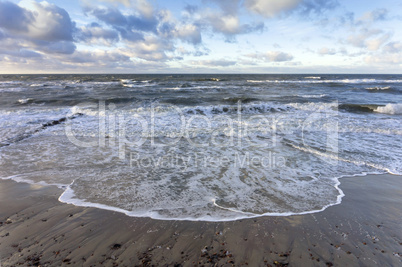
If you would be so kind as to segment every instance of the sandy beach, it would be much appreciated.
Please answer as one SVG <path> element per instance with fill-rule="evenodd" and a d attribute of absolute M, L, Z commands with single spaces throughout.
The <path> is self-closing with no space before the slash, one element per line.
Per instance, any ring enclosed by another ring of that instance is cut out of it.
<path fill-rule="evenodd" d="M 126 215 L 94 208 L 86 208 L 60 203 L 57 199 L 62 191 L 55 187 L 43 187 L 6 180 L 0 181 L 0 252 L 1 266 L 58 266 L 63 265 L 86 266 L 241 266 L 399 266 L 402 262 L 402 201 L 401 176 L 385 175 L 370 175 L 363 177 L 342 178 L 340 186 L 346 195 L 340 205 L 333 206 L 320 213 L 286 217 L 265 217 L 229 222 L 218 222 L 162 221 L 145 218 L 133 218 Z"/>

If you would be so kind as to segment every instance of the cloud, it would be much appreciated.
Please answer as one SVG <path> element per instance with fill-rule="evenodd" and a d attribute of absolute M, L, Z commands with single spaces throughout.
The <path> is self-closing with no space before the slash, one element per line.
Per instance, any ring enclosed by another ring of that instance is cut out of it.
<path fill-rule="evenodd" d="M 147 17 L 151 17 L 153 16 L 155 11 L 153 5 L 146 0 L 102 0 L 100 1 L 115 3 L 120 3 L 128 7 L 133 7 L 138 11 L 144 16 Z"/>
<path fill-rule="evenodd" d="M 390 53 L 400 53 L 402 50 L 402 42 L 392 42 L 388 43 L 388 44 L 384 46 L 384 51 Z"/>
<path fill-rule="evenodd" d="M 394 55 L 396 54 L 377 54 L 373 55 L 370 55 L 365 57 L 365 59 L 364 59 L 367 64 L 384 65 L 402 65 L 402 55 L 400 54 Z"/>
<path fill-rule="evenodd" d="M 129 0 L 101 0 L 99 1 L 114 3 L 120 3 L 126 6 L 130 6 L 131 5 L 131 1 Z"/>
<path fill-rule="evenodd" d="M 0 49 L 0 54 L 6 54 L 9 56 L 21 58 L 32 58 L 30 59 L 37 58 L 42 58 L 42 56 L 41 54 L 31 50 L 22 48 L 17 50 L 11 51 L 5 51 L 2 49 Z"/>
<path fill-rule="evenodd" d="M 189 43 L 196 44 L 200 44 L 202 41 L 200 30 L 198 27 L 192 24 L 185 24 L 187 25 L 182 25 L 176 26 L 173 30 L 173 35 L 178 38 Z"/>
<path fill-rule="evenodd" d="M 10 44 L 9 55 L 16 55 L 17 50 L 23 48 L 29 48 L 29 50 L 35 50 L 50 53 L 72 54 L 76 48 L 73 42 L 73 34 L 76 29 L 75 25 L 71 20 L 69 14 L 63 9 L 47 2 L 41 2 L 39 3 L 31 1 L 29 10 L 9 2 L 0 2 L 0 30 L 7 36 L 9 43 L 14 43 L 13 48 Z"/>
<path fill-rule="evenodd" d="M 177 38 L 183 41 L 195 45 L 199 45 L 202 41 L 201 30 L 197 25 L 190 23 L 185 23 L 179 22 L 175 19 L 173 17 L 170 11 L 164 10 L 159 13 L 159 17 L 161 22 L 158 28 L 158 32 L 161 36 L 165 38 L 172 39 Z"/>
<path fill-rule="evenodd" d="M 268 18 L 273 17 L 285 11 L 288 11 L 294 9 L 301 3 L 302 3 L 302 0 L 245 0 L 244 3 L 245 7 L 249 10 L 253 12 Z"/>
<path fill-rule="evenodd" d="M 326 10 L 331 10 L 339 6 L 339 4 L 337 0 L 305 0 L 299 5 L 298 10 L 299 14 L 306 16 L 319 15 L 323 14 Z"/>
<path fill-rule="evenodd" d="M 44 1 L 40 3 L 32 2 L 33 10 L 28 10 L 12 3 L 8 2 L 0 2 L 0 27 L 14 35 L 25 38 L 30 38 L 34 40 L 39 40 L 51 42 L 60 41 L 73 41 L 73 33 L 75 26 L 72 22 L 68 13 L 63 9 Z"/>
<path fill-rule="evenodd" d="M 226 67 L 236 65 L 236 63 L 238 62 L 224 59 L 219 59 L 221 60 L 208 60 L 192 61 L 191 64 L 194 65 L 202 66 L 215 67 Z"/>
<path fill-rule="evenodd" d="M 44 2 L 39 3 L 33 2 L 34 8 L 33 13 L 35 18 L 33 22 L 28 26 L 29 30 L 29 36 L 35 39 L 52 42 L 57 41 L 73 41 L 73 33 L 75 26 L 72 22 L 68 13 L 63 9 L 55 5 Z"/>
<path fill-rule="evenodd" d="M 116 30 L 106 29 L 102 28 L 99 24 L 95 23 L 91 24 L 80 28 L 78 33 L 77 34 L 77 38 L 89 44 L 101 44 L 109 46 L 113 43 L 118 42 L 119 40 L 119 35 L 117 31 Z"/>
<path fill-rule="evenodd" d="M 369 22 L 382 21 L 387 19 L 389 13 L 387 9 L 383 8 L 379 8 L 369 12 L 365 13 L 360 19 L 359 22 Z"/>
<path fill-rule="evenodd" d="M 209 0 L 209 1 L 214 3 L 217 4 L 224 13 L 224 14 L 229 15 L 233 15 L 237 14 L 239 8 L 240 0 Z"/>
<path fill-rule="evenodd" d="M 14 33 L 23 32 L 27 32 L 29 24 L 34 21 L 34 16 L 32 12 L 23 8 L 22 8 L 15 4 L 10 2 L 0 2 L 0 27 L 4 29 Z"/>
<path fill-rule="evenodd" d="M 362 28 L 364 29 L 361 29 L 359 34 L 351 35 L 348 36 L 347 41 L 350 44 L 356 47 L 362 48 L 366 48 L 371 51 L 373 51 L 377 50 L 386 42 L 390 39 L 391 35 L 390 33 L 385 33 L 381 30 L 377 29 L 374 29 L 370 30 L 366 28 Z"/>
<path fill-rule="evenodd" d="M 139 32 L 152 32 L 156 33 L 157 29 L 158 21 L 156 17 L 146 17 L 141 15 L 123 15 L 119 9 L 108 7 L 109 8 L 90 7 L 86 7 L 85 11 L 95 17 L 99 20 L 109 25 L 118 30 L 123 38 L 131 41 L 135 41 L 143 39 L 143 34 Z"/>
<path fill-rule="evenodd" d="M 126 62 L 130 61 L 130 57 L 116 51 L 111 52 L 102 50 L 97 50 L 91 51 L 86 50 L 82 51 L 77 51 L 71 56 L 67 58 L 63 59 L 63 62 L 70 63 L 74 63 L 91 65 L 95 64 L 99 66 L 110 66 L 111 64 L 116 65 L 120 64 L 120 62 Z"/>
<path fill-rule="evenodd" d="M 324 55 L 334 55 L 336 54 L 336 50 L 335 49 L 331 49 L 326 47 L 324 47 L 320 48 L 317 52 L 319 53 L 317 54 Z"/>
<path fill-rule="evenodd" d="M 229 40 L 233 38 L 233 36 L 240 34 L 245 34 L 257 31 L 262 31 L 264 28 L 264 23 L 259 23 L 254 25 L 246 24 L 241 24 L 238 16 L 234 15 L 223 15 L 219 13 L 211 12 L 207 12 L 204 16 L 199 22 L 204 25 L 210 25 L 213 31 L 215 32 L 224 34 Z"/>
<path fill-rule="evenodd" d="M 131 58 L 135 58 L 140 59 L 151 61 L 157 61 L 162 62 L 171 59 L 166 53 L 167 52 L 174 51 L 174 47 L 172 43 L 168 41 L 158 38 L 154 36 L 147 36 L 144 41 L 139 41 L 135 43 L 129 43 L 126 48 L 122 50 L 125 55 Z"/>
<path fill-rule="evenodd" d="M 294 58 L 291 54 L 279 51 L 267 51 L 269 52 L 261 53 L 257 53 L 245 55 L 245 56 L 253 59 L 259 61 L 278 62 L 290 61 Z"/>

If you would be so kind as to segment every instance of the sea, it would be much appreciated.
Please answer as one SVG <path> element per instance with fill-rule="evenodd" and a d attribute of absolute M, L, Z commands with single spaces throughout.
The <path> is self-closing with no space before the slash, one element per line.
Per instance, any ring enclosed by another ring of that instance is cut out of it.
<path fill-rule="evenodd" d="M 328 74 L 306 75 L 248 74 L 114 75 L 0 75 L 0 178 L 42 186 L 58 186 L 61 190 L 59 201 L 79 206 L 94 207 L 121 212 L 134 217 L 148 217 L 161 220 L 228 221 L 265 216 L 286 216 L 319 212 L 341 203 L 344 194 L 339 186 L 343 177 L 363 176 L 369 174 L 385 174 L 402 175 L 402 75 L 360 75 Z"/>

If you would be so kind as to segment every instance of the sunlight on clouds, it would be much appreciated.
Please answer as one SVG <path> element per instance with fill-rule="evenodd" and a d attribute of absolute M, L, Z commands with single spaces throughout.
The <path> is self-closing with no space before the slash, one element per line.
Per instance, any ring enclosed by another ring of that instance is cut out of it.
<path fill-rule="evenodd" d="M 251 11 L 264 16 L 267 17 L 273 17 L 281 13 L 281 12 L 290 10 L 296 7 L 303 1 L 301 0 L 245 0 L 245 6 Z"/>
<path fill-rule="evenodd" d="M 37 72 L 40 65 L 43 71 L 78 72 L 94 71 L 98 72 L 127 71 L 143 67 L 148 71 L 186 71 L 190 69 L 197 71 L 254 72 L 268 70 L 298 72 L 318 70 L 338 71 L 346 67 L 357 72 L 370 70 L 383 72 L 387 66 L 399 66 L 402 48 L 400 15 L 402 6 L 394 6 L 387 0 L 383 4 L 367 1 L 367 5 L 354 5 L 344 0 L 199 0 L 177 1 L 147 0 L 81 0 L 55 3 L 38 0 L 0 0 L 0 52 L 1 70 L 7 72 Z"/>

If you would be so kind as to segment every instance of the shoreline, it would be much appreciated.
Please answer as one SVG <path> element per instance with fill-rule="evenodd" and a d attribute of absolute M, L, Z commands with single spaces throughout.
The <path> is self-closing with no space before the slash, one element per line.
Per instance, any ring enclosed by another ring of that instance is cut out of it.
<path fill-rule="evenodd" d="M 122 213 L 90 207 L 81 207 L 58 202 L 61 189 L 15 182 L 11 180 L 0 180 L 0 261 L 3 266 L 38 264 L 48 266 L 72 265 L 95 266 L 169 265 L 180 264 L 186 266 L 203 265 L 234 266 L 281 266 L 285 265 L 322 266 L 362 265 L 371 266 L 381 263 L 382 266 L 395 266 L 402 263 L 402 227 L 400 223 L 402 216 L 402 190 L 399 186 L 402 176 L 386 174 L 348 177 L 343 177 L 339 186 L 345 195 L 341 204 L 330 206 L 322 212 L 288 216 L 269 216 L 223 222 L 160 220 L 148 218 L 130 217 Z"/>

